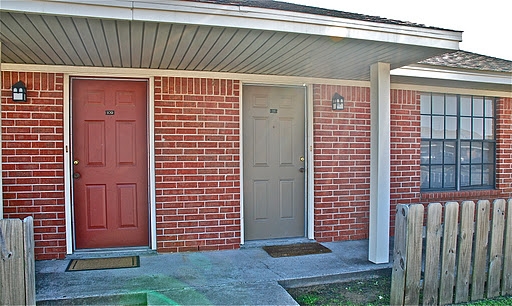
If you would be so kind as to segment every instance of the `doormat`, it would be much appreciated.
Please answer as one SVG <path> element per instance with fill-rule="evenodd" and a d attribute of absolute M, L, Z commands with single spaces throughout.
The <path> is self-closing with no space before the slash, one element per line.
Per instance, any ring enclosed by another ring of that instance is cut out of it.
<path fill-rule="evenodd" d="M 71 260 L 66 270 L 68 272 L 79 271 L 96 270 L 109 269 L 132 268 L 140 266 L 139 256 L 129 256 L 127 257 L 98 258 L 86 259 L 75 259 Z"/>
<path fill-rule="evenodd" d="M 318 243 L 301 243 L 297 244 L 283 245 L 270 246 L 266 246 L 262 248 L 272 257 L 286 257 L 307 255 L 329 253 L 333 252 L 326 247 Z"/>

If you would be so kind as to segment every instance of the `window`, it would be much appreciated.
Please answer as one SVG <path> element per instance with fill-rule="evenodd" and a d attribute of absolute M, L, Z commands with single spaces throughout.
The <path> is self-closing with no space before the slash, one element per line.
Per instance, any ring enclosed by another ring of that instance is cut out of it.
<path fill-rule="evenodd" d="M 495 150 L 496 146 L 495 135 L 495 99 L 486 97 L 430 93 L 421 93 L 421 191 L 448 190 L 481 189 L 495 188 Z"/>

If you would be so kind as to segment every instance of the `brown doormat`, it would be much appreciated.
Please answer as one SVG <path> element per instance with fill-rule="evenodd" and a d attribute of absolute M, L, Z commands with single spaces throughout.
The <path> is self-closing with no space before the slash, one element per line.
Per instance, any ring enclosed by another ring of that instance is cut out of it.
<path fill-rule="evenodd" d="M 270 246 L 266 246 L 262 248 L 272 257 L 286 257 L 307 255 L 327 253 L 331 253 L 331 250 L 318 243 L 301 243 L 297 244 L 283 245 Z"/>
<path fill-rule="evenodd" d="M 130 268 L 139 267 L 140 263 L 139 256 L 130 256 L 126 257 L 101 258 L 83 259 L 75 259 L 71 260 L 66 270 L 67 271 L 79 271 L 94 270 L 109 269 Z"/>

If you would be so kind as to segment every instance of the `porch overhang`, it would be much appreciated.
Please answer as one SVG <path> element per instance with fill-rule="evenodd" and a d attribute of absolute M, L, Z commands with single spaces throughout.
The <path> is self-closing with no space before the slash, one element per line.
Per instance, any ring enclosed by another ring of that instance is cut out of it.
<path fill-rule="evenodd" d="M 304 77 L 313 78 L 356 80 L 370 81 L 370 65 L 379 62 L 389 63 L 392 70 L 402 67 L 450 50 L 457 50 L 463 32 L 433 28 L 381 23 L 372 21 L 358 20 L 265 8 L 176 0 L 141 0 L 137 1 L 119 0 L 104 1 L 56 0 L 3 0 L 0 4 L 0 39 L 2 43 L 1 62 L 8 64 L 17 64 L 156 69 Z"/>

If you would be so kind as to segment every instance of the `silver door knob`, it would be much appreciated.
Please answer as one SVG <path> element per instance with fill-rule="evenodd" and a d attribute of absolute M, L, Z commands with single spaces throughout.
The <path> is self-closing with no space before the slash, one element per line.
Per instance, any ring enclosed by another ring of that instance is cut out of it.
<path fill-rule="evenodd" d="M 81 176 L 81 174 L 77 172 L 73 173 L 73 178 L 75 179 L 79 179 Z"/>
<path fill-rule="evenodd" d="M 299 171 L 302 173 L 306 172 L 305 171 L 305 169 L 306 168 L 303 167 L 299 168 Z"/>

